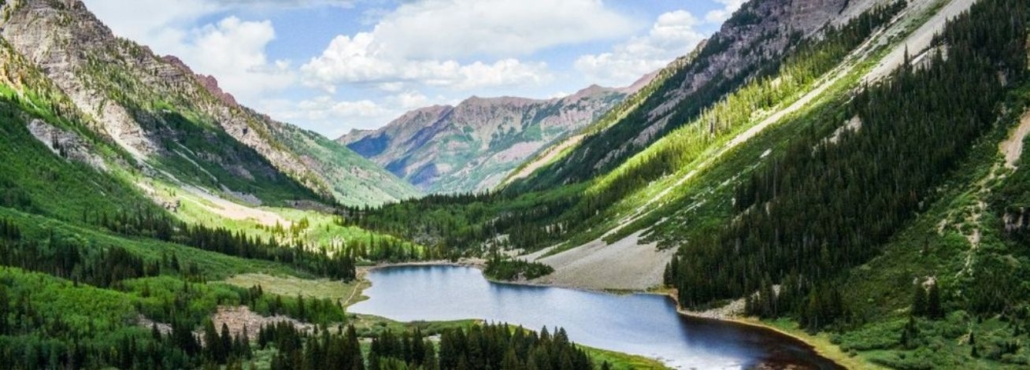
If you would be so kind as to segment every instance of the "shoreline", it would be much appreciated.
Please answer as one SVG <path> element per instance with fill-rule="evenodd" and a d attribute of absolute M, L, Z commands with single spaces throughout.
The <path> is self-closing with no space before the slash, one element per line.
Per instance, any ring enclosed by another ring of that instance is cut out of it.
<path fill-rule="evenodd" d="M 569 289 L 595 293 L 614 294 L 642 294 L 663 296 L 672 300 L 678 314 L 686 318 L 717 321 L 730 324 L 746 326 L 751 328 L 773 332 L 796 341 L 806 346 L 815 354 L 843 368 L 849 368 L 844 364 L 853 364 L 852 358 L 835 346 L 837 353 L 829 353 L 823 344 L 815 342 L 814 337 L 807 338 L 756 319 L 721 313 L 716 309 L 700 312 L 685 310 L 679 303 L 674 291 L 637 291 L 617 292 L 579 287 L 545 283 L 538 283 L 527 281 L 498 281 L 485 277 L 489 282 L 499 284 Z M 462 259 L 457 261 L 443 260 L 394 263 L 382 263 L 372 266 L 363 266 L 358 268 L 358 279 L 365 282 L 362 291 L 371 287 L 372 283 L 366 278 L 368 272 L 386 268 L 410 266 L 439 266 L 468 267 L 475 268 L 481 271 L 485 269 L 486 259 Z"/>
<path fill-rule="evenodd" d="M 359 276 L 364 272 L 387 268 L 411 266 L 443 266 L 466 267 L 471 267 L 483 270 L 485 267 L 487 260 L 478 258 L 462 258 L 457 261 L 444 260 L 417 261 L 393 263 L 380 263 L 368 266 L 359 266 L 356 268 Z"/>
<path fill-rule="evenodd" d="M 817 355 L 845 369 L 857 368 L 854 357 L 849 356 L 837 346 L 827 341 L 836 351 L 832 353 L 821 343 L 816 342 L 817 337 L 807 334 L 803 337 L 801 334 L 795 333 L 751 317 L 718 313 L 719 308 L 698 312 L 685 309 L 681 306 L 674 291 L 655 293 L 666 296 L 674 302 L 678 314 L 687 318 L 718 321 L 773 332 L 792 339 L 805 345 Z"/>

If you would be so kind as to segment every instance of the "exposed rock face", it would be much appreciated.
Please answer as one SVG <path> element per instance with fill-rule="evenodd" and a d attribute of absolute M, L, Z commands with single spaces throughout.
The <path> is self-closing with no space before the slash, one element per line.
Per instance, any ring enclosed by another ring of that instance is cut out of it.
<path fill-rule="evenodd" d="M 84 163 L 100 170 L 106 170 L 107 167 L 103 159 L 94 153 L 93 148 L 76 133 L 64 130 L 50 125 L 40 120 L 36 119 L 31 121 L 28 127 L 31 134 L 38 140 L 45 145 L 53 152 L 67 159 Z"/>
<path fill-rule="evenodd" d="M 22 1 L 9 1 L 4 7 L 3 37 L 30 62 L 47 72 L 48 76 L 71 98 L 81 111 L 93 114 L 111 137 L 132 154 L 141 159 L 157 151 L 157 145 L 153 139 L 123 107 L 113 104 L 106 104 L 108 98 L 88 89 L 79 77 L 80 66 L 85 65 L 91 56 L 102 53 L 113 40 L 109 29 L 90 15 L 80 2 Z M 66 24 L 74 24 L 74 27 L 61 27 Z M 66 52 L 75 47 L 78 52 Z"/>
<path fill-rule="evenodd" d="M 237 176 L 248 179 L 277 179 L 283 175 L 327 197 L 332 196 L 346 203 L 357 203 L 338 184 L 358 185 L 370 188 L 382 183 L 398 185 L 386 187 L 397 191 L 369 196 L 369 203 L 397 200 L 417 194 L 416 190 L 344 148 L 328 140 L 309 140 L 320 144 L 316 148 L 295 145 L 298 136 L 318 136 L 275 121 L 239 105 L 233 97 L 220 89 L 214 77 L 198 75 L 175 57 L 157 57 L 147 48 L 117 37 L 78 0 L 12 0 L 3 5 L 0 35 L 10 48 L 44 73 L 89 121 L 96 122 L 97 135 L 110 138 L 142 164 L 156 158 L 181 156 L 190 161 L 210 162 Z M 182 147 L 189 140 L 205 140 L 207 145 Z M 256 158 L 240 148 L 239 143 L 257 152 L 261 158 Z M 325 172 L 322 167 L 341 167 L 352 171 Z M 353 171 L 362 172 L 365 178 L 349 177 Z M 183 120 L 190 121 L 191 131 L 184 131 Z M 277 135 L 282 133 L 293 135 L 288 142 Z M 324 156 L 312 155 L 315 150 L 332 154 Z"/>
<path fill-rule="evenodd" d="M 633 154 L 649 145 L 669 131 L 673 126 L 685 123 L 692 115 L 687 107 L 708 101 L 717 101 L 725 93 L 736 89 L 740 84 L 759 73 L 761 68 L 781 58 L 794 42 L 809 37 L 817 37 L 826 26 L 858 14 L 855 9 L 867 9 L 876 3 L 883 3 L 890 0 L 752 0 L 747 3 L 709 39 L 702 43 L 691 53 L 675 61 L 662 71 L 650 86 L 644 87 L 641 93 L 639 105 L 612 113 L 622 117 L 610 117 L 614 123 L 607 127 L 600 127 L 598 134 L 586 138 L 566 156 L 543 170 L 552 172 L 543 183 L 530 185 L 546 187 L 557 184 L 582 181 L 614 167 Z M 584 173 L 583 168 L 592 168 L 594 173 Z"/>
<path fill-rule="evenodd" d="M 536 152 L 558 139 L 584 127 L 643 85 L 653 76 L 648 76 L 639 83 L 625 89 L 614 89 L 592 86 L 573 95 L 559 99 L 541 100 L 508 97 L 496 98 L 471 98 L 456 106 L 434 106 L 411 111 L 377 131 L 355 131 L 338 140 L 361 155 L 372 160 L 425 191 L 446 193 L 488 190 L 496 185 L 511 171 Z"/>
<path fill-rule="evenodd" d="M 850 0 L 753 0 L 743 6 L 721 29 L 709 42 L 724 45 L 721 51 L 700 57 L 698 62 L 682 66 L 689 70 L 678 82 L 680 88 L 669 91 L 661 98 L 667 102 L 649 112 L 649 117 L 655 123 L 636 138 L 638 143 L 648 143 L 654 140 L 653 135 L 669 123 L 668 116 L 674 108 L 716 78 L 732 79 L 743 73 L 752 73 L 754 67 L 767 61 L 776 59 L 787 49 L 793 36 L 809 37 L 822 29 L 844 11 Z"/>

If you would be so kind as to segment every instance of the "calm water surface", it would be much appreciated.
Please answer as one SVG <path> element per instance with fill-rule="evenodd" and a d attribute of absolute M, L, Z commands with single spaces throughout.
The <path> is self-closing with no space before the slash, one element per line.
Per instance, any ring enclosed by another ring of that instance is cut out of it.
<path fill-rule="evenodd" d="M 403 322 L 477 319 L 521 325 L 530 329 L 564 327 L 572 341 L 588 346 L 660 359 L 672 367 L 686 369 L 731 369 L 751 367 L 760 364 L 779 366 L 787 364 L 818 369 L 838 369 L 835 364 L 817 355 L 806 345 L 774 332 L 730 323 L 684 317 L 676 312 L 674 303 L 667 297 L 655 295 L 616 295 L 559 288 L 498 284 L 487 281 L 479 270 L 473 268 L 446 266 L 417 266 L 376 269 L 367 276 L 373 286 L 364 292 L 370 299 L 351 306 L 348 312 L 375 315 Z"/>

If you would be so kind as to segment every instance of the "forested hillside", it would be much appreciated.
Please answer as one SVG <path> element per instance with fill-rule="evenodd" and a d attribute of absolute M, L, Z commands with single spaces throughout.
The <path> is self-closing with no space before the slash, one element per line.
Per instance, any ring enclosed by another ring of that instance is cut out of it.
<path fill-rule="evenodd" d="M 1030 292 L 1022 287 L 1026 214 L 1023 174 L 1017 160 L 1024 138 L 1027 108 L 1028 4 L 1014 1 L 884 1 L 855 17 L 826 26 L 815 38 L 796 37 L 778 62 L 760 63 L 756 73 L 708 99 L 691 101 L 703 106 L 684 111 L 654 143 L 629 151 L 625 159 L 608 162 L 589 159 L 575 151 L 499 193 L 428 198 L 372 210 L 352 209 L 343 215 L 351 223 L 445 247 L 457 253 L 475 254 L 510 248 L 524 251 L 545 250 L 523 258 L 550 264 L 551 258 L 597 243 L 652 242 L 660 249 L 677 248 L 676 256 L 664 269 L 664 280 L 684 308 L 701 311 L 739 301 L 742 312 L 790 328 L 792 322 L 810 332 L 830 332 L 829 340 L 866 362 L 894 368 L 1013 367 L 1025 366 L 1026 305 Z M 897 50 L 904 52 L 892 74 L 879 76 Z M 618 123 L 585 140 L 584 145 L 621 130 Z M 605 259 L 608 267 L 638 258 L 632 254 Z M 748 5 L 734 17 L 739 20 L 757 5 Z M 916 41 L 926 35 L 932 40 L 925 46 Z M 540 268 L 529 262 L 522 272 Z"/>
<path fill-rule="evenodd" d="M 598 127 L 564 155 L 536 172 L 521 184 L 514 184 L 516 188 L 536 190 L 589 180 L 617 168 L 624 162 L 670 132 L 687 123 L 695 116 L 709 109 L 726 95 L 744 86 L 748 81 L 765 77 L 776 72 L 781 61 L 803 40 L 820 31 L 850 7 L 862 7 L 871 2 L 827 1 L 806 1 L 790 2 L 757 0 L 747 2 L 725 23 L 720 31 L 698 47 L 687 63 L 674 63 L 664 71 L 667 77 L 657 79 L 630 111 L 612 111 L 604 120 L 612 123 Z"/>
<path fill-rule="evenodd" d="M 517 184 L 499 192 L 479 195 L 431 196 L 419 200 L 386 206 L 379 212 L 366 212 L 360 209 L 352 209 L 347 220 L 355 224 L 389 232 L 429 244 L 440 242 L 452 248 L 467 249 L 497 234 L 505 234 L 508 245 L 527 250 L 535 250 L 566 241 L 577 234 L 605 232 L 592 226 L 611 222 L 621 200 L 697 160 L 739 132 L 743 126 L 755 122 L 750 107 L 770 109 L 797 99 L 821 77 L 843 61 L 853 49 L 902 10 L 903 3 L 895 2 L 888 6 L 876 8 L 841 27 L 828 30 L 823 38 L 803 41 L 789 51 L 789 55 L 775 73 L 752 82 L 745 88 L 731 94 L 708 114 L 694 118 L 691 126 L 677 131 L 607 175 L 594 180 L 555 188 L 547 191 L 522 192 Z M 545 168 L 537 171 L 545 176 L 550 172 Z"/>
<path fill-rule="evenodd" d="M 534 160 L 515 170 L 499 191 L 413 197 L 419 192 L 339 143 L 246 109 L 174 58 L 158 58 L 143 47 L 115 37 L 77 1 L 22 0 L 3 2 L 0 43 L 0 362 L 12 368 L 539 369 L 611 369 L 597 351 L 572 344 L 563 329 L 534 331 L 483 322 L 402 323 L 344 312 L 346 305 L 362 300 L 363 274 L 373 265 L 476 258 L 488 278 L 596 289 L 623 289 L 668 294 L 690 315 L 748 320 L 804 337 L 845 366 L 910 369 L 963 368 L 1026 368 L 1030 363 L 1030 153 L 1024 150 L 1030 131 L 1030 3 L 1025 0 L 751 0 L 712 38 L 659 73 L 652 82 L 618 104 L 610 93 L 589 104 L 615 107 L 573 135 L 553 134 Z M 507 151 L 543 127 L 538 117 L 563 106 L 550 100 L 527 111 L 520 131 L 500 124 L 478 139 L 491 153 Z M 386 152 L 382 135 L 426 140 L 431 132 L 408 129 L 363 136 L 350 143 L 367 153 Z M 426 157 L 403 150 L 389 161 L 407 177 L 421 177 Z M 479 190 L 487 177 L 484 167 L 463 172 L 468 179 L 424 184 Z M 446 133 L 467 138 L 463 122 L 444 120 L 444 110 L 426 116 Z"/>

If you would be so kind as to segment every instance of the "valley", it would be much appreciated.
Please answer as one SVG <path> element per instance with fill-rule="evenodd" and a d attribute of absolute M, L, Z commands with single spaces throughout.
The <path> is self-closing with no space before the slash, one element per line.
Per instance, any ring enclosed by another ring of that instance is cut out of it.
<path fill-rule="evenodd" d="M 742 3 L 705 41 L 625 88 L 591 87 L 553 98 L 479 97 L 409 111 L 376 130 L 356 130 L 335 140 L 264 114 L 271 102 L 249 107 L 182 60 L 117 35 L 80 0 L 11 0 L 0 3 L 0 362 L 12 368 L 417 369 L 949 369 L 1015 369 L 1030 366 L 1030 167 L 1024 166 L 1030 123 L 1030 4 L 1023 0 L 753 0 Z M 375 79 L 367 84 L 397 94 L 398 88 Z"/>

